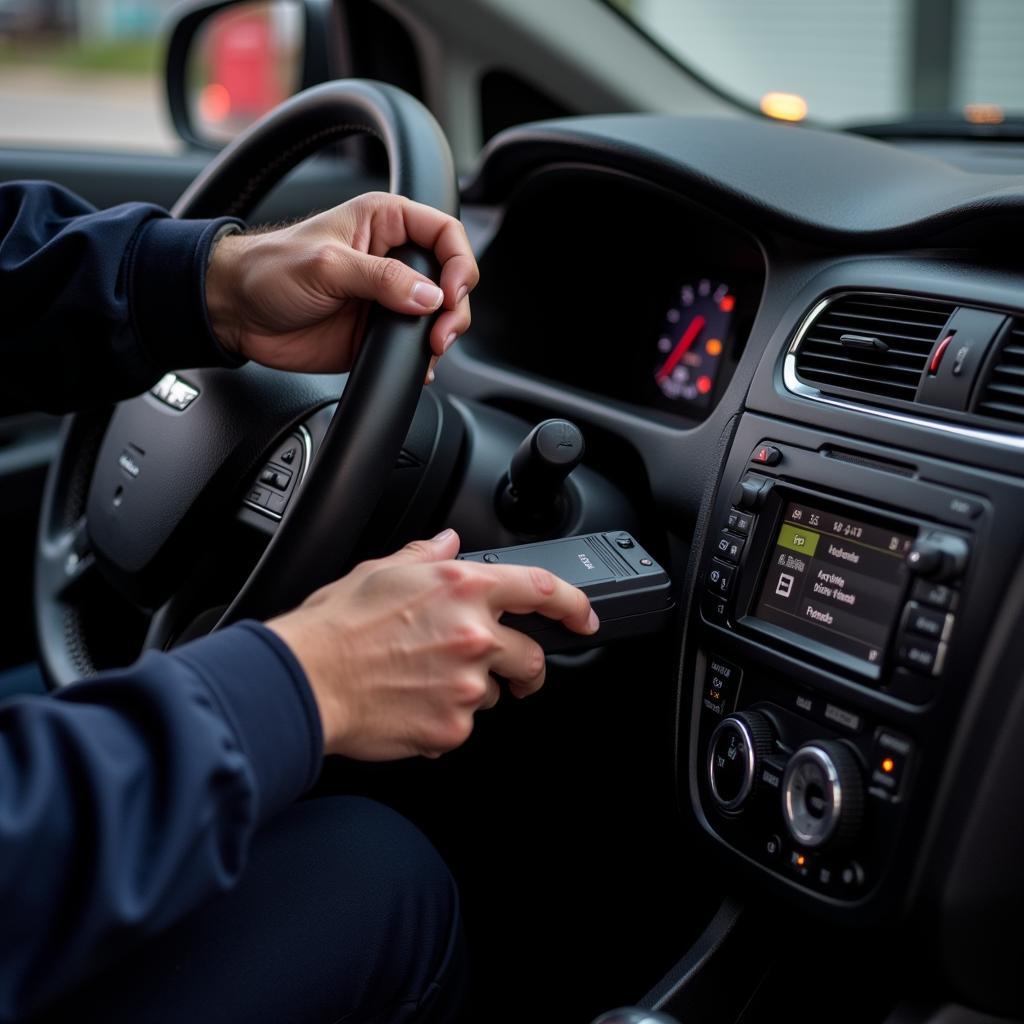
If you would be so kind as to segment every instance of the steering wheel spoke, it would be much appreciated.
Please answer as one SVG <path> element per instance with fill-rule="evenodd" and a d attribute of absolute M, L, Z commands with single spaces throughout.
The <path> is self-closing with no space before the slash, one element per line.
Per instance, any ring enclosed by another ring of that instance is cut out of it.
<path fill-rule="evenodd" d="M 41 559 L 45 561 L 49 570 L 47 575 L 51 583 L 51 596 L 56 600 L 66 602 L 74 599 L 75 595 L 96 569 L 95 557 L 89 538 L 86 519 L 83 515 L 69 528 L 53 539 L 44 541 L 41 546 Z"/>

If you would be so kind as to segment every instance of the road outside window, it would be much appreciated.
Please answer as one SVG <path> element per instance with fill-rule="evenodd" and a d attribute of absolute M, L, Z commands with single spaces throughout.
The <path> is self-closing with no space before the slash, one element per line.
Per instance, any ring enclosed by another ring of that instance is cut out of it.
<path fill-rule="evenodd" d="M 0 0 L 0 144 L 162 152 L 174 151 L 179 146 L 166 114 L 163 85 L 161 26 L 175 0 Z"/>

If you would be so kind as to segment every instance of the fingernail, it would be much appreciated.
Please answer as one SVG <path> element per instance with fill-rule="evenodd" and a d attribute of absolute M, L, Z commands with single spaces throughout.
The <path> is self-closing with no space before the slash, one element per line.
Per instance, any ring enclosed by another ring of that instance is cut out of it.
<path fill-rule="evenodd" d="M 592 634 L 597 632 L 600 626 L 600 621 L 595 611 L 591 609 L 588 619 L 587 626 L 588 633 Z"/>
<path fill-rule="evenodd" d="M 447 335 L 442 345 L 442 353 L 447 352 L 450 347 L 454 344 L 458 337 L 457 333 L 453 331 Z"/>
<path fill-rule="evenodd" d="M 410 294 L 414 303 L 426 310 L 436 309 L 441 303 L 443 299 L 443 293 L 440 288 L 426 282 L 421 281 L 414 284 Z"/>
<path fill-rule="evenodd" d="M 444 542 L 450 539 L 454 536 L 454 530 L 450 528 L 446 528 L 446 529 L 437 534 L 432 540 L 433 543 L 439 543 Z"/>
<path fill-rule="evenodd" d="M 428 385 L 433 383 L 435 380 L 435 373 L 432 369 L 427 372 L 426 382 Z"/>
<path fill-rule="evenodd" d="M 456 303 L 460 302 L 468 293 L 468 288 L 466 285 L 462 285 L 457 292 L 456 299 Z"/>

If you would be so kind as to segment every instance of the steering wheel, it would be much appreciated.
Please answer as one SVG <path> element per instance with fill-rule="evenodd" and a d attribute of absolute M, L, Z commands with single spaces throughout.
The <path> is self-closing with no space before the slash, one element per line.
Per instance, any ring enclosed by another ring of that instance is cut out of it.
<path fill-rule="evenodd" d="M 186 370 L 147 393 L 103 410 L 67 417 L 45 487 L 35 565 L 35 607 L 41 661 L 51 686 L 59 687 L 96 672 L 95 590 L 85 584 L 97 572 L 150 621 L 143 648 L 167 648 L 187 631 L 202 632 L 244 617 L 266 618 L 301 601 L 309 592 L 346 572 L 413 420 L 428 365 L 431 318 L 408 317 L 375 308 L 350 375 L 295 375 L 250 364 L 237 369 Z M 438 123 L 420 102 L 397 88 L 366 80 L 332 82 L 300 93 L 257 122 L 218 155 L 187 189 L 171 212 L 177 217 L 246 216 L 266 193 L 306 156 L 353 133 L 369 133 L 383 142 L 389 163 L 391 191 L 457 216 L 458 190 L 450 149 Z M 290 452 L 296 482 L 269 544 L 235 595 L 212 613 L 201 564 L 218 543 L 249 483 L 288 434 L 303 441 L 301 422 L 336 401 L 338 405 L 312 462 L 305 443 Z M 437 280 L 438 268 L 433 256 L 411 246 L 390 253 Z M 205 623 L 197 629 L 196 616 L 205 610 Z"/>

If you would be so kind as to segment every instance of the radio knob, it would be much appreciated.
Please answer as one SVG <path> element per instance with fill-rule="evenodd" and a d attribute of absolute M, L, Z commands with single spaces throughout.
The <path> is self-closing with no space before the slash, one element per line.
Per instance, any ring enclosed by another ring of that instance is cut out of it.
<path fill-rule="evenodd" d="M 718 724 L 710 738 L 708 750 L 708 779 L 712 796 L 720 808 L 727 811 L 739 811 L 756 790 L 759 767 L 762 760 L 772 752 L 774 745 L 774 730 L 767 717 L 757 712 L 747 711 L 730 715 Z"/>
<path fill-rule="evenodd" d="M 929 531 L 916 539 L 906 556 L 906 563 L 912 572 L 928 579 L 939 581 L 952 579 L 962 575 L 969 557 L 969 548 L 965 540 L 955 535 Z"/>
<path fill-rule="evenodd" d="M 791 836 L 801 845 L 808 848 L 817 848 L 826 845 L 840 846 L 856 836 L 863 819 L 864 803 L 864 789 L 860 767 L 852 750 L 843 741 L 821 740 L 807 743 L 797 749 L 787 764 L 782 783 L 782 809 L 784 821 Z"/>

